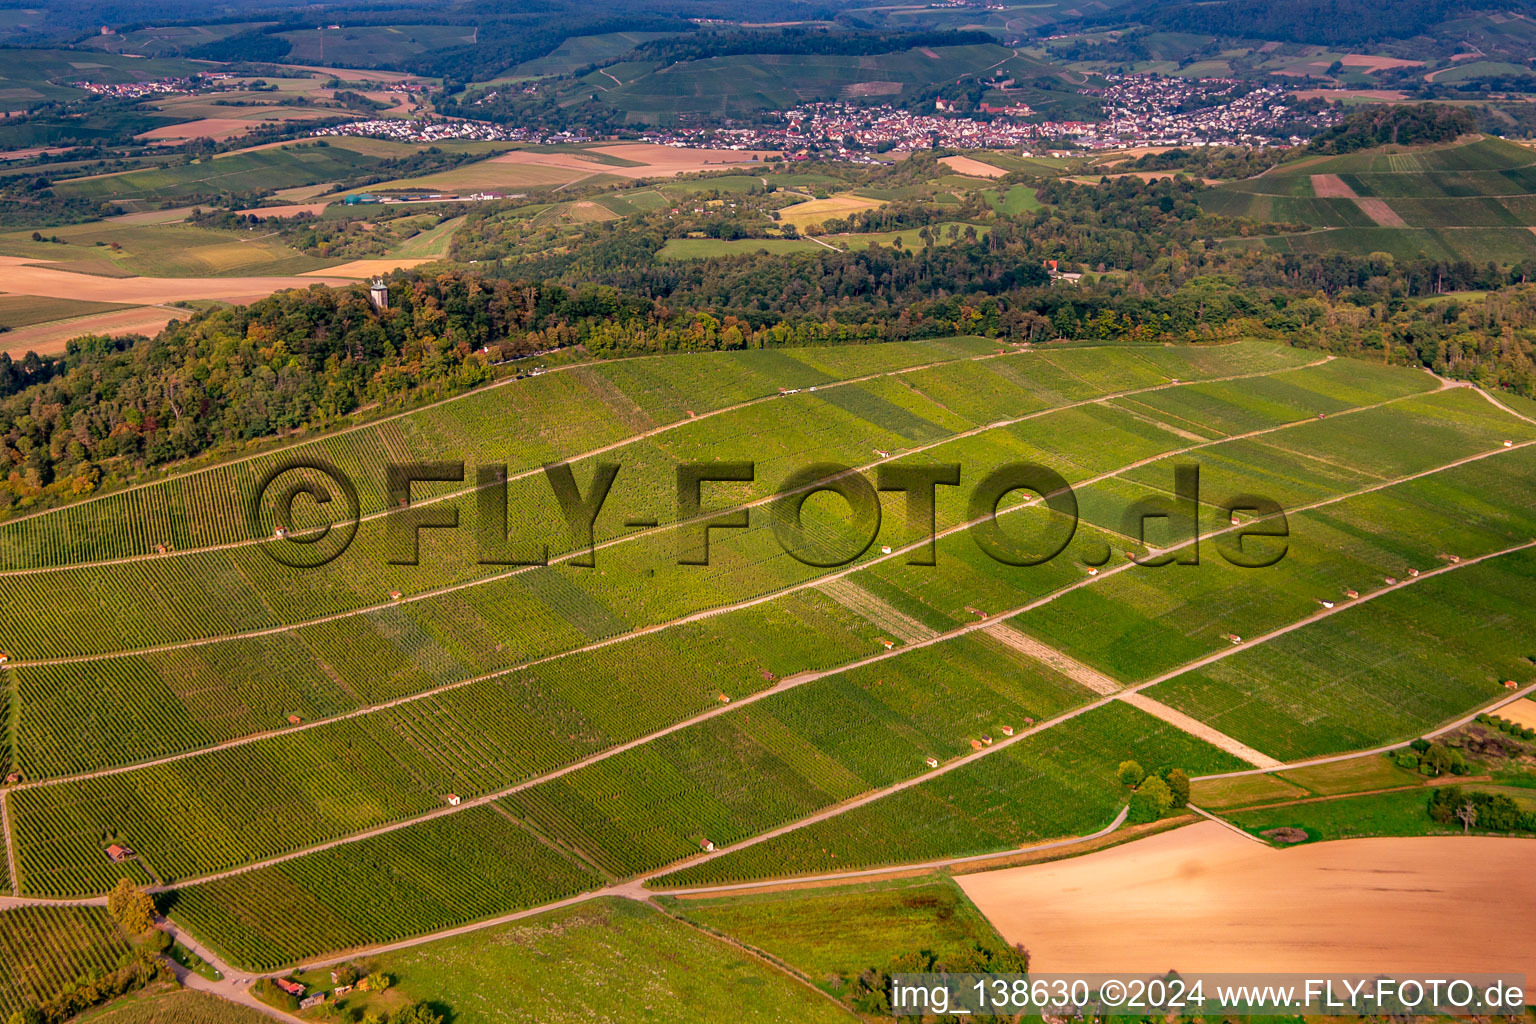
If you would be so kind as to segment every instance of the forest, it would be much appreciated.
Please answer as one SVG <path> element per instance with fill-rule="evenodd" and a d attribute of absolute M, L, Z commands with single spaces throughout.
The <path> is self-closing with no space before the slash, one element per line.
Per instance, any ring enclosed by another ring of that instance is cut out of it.
<path fill-rule="evenodd" d="M 1142 0 L 1129 6 L 1112 8 L 1108 13 L 1089 19 L 1090 23 L 1140 22 L 1162 30 L 1234 38 L 1275 40 L 1331 46 L 1352 45 L 1411 37 L 1429 32 L 1471 9 L 1530 12 L 1536 11 L 1530 0 L 1496 0 L 1471 7 L 1456 0 L 1292 0 L 1286 3 L 1274 3 L 1269 0 L 1226 0 L 1168 3 L 1157 0 Z"/>
<path fill-rule="evenodd" d="M 1340 154 L 1382 145 L 1421 145 L 1448 142 L 1476 130 L 1476 120 L 1465 109 L 1438 104 L 1424 103 L 1411 106 L 1370 106 L 1355 110 L 1339 123 L 1325 130 L 1312 140 L 1307 148 L 1308 153 Z"/>
<path fill-rule="evenodd" d="M 635 49 L 633 59 L 678 62 L 745 54 L 808 54 L 855 56 L 897 52 L 922 47 L 942 47 L 995 43 L 995 37 L 983 31 L 880 32 L 836 31 L 792 28 L 777 31 L 747 30 L 724 32 L 701 32 L 687 37 L 653 40 L 641 43 Z"/>

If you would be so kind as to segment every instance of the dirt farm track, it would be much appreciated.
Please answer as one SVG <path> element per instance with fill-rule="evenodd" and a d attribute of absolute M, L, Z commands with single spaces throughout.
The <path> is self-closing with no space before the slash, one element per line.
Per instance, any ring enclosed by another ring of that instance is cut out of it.
<path fill-rule="evenodd" d="M 1490 837 L 1369 838 L 1273 849 L 1215 822 L 1204 822 L 1078 858 L 959 877 L 962 888 L 1010 942 L 1024 942 L 1031 952 L 1031 966 L 1043 972 L 1241 972 L 1328 972 L 1503 971 L 1536 975 L 1536 840 Z"/>

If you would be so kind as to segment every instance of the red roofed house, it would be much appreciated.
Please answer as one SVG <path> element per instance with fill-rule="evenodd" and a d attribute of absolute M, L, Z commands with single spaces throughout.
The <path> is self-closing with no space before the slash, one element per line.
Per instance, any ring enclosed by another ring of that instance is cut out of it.
<path fill-rule="evenodd" d="M 285 992 L 296 997 L 302 997 L 307 987 L 300 983 L 283 978 L 276 978 L 274 983 Z"/>

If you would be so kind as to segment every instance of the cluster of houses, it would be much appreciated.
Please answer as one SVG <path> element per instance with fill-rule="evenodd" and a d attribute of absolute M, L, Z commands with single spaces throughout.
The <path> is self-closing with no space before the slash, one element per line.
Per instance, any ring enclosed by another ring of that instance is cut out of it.
<path fill-rule="evenodd" d="M 646 133 L 645 140 L 670 145 L 782 150 L 790 160 L 814 155 L 870 163 L 872 150 L 904 152 L 934 148 L 1021 148 L 1028 155 L 1050 153 L 1054 145 L 1099 150 L 1145 145 L 1289 145 L 1304 141 L 1298 134 L 1276 139 L 1276 134 L 1298 123 L 1317 130 L 1330 126 L 1339 116 L 1331 111 L 1301 115 L 1285 102 L 1286 88 L 1270 84 L 1243 93 L 1236 79 L 1166 77 L 1154 75 L 1109 75 L 1104 89 L 1088 90 L 1102 100 L 1106 115 L 1103 121 L 1053 120 L 1026 122 L 1036 112 L 1018 100 L 1001 106 L 983 102 L 978 109 L 989 118 L 964 117 L 950 100 L 937 99 L 934 114 L 919 114 L 891 104 L 871 106 L 843 102 L 809 103 L 783 112 L 778 123 L 745 127 L 678 127 Z M 1005 92 L 1015 84 L 1007 79 L 986 83 Z"/>
<path fill-rule="evenodd" d="M 1301 136 L 1275 137 L 1285 126 L 1299 123 L 1321 130 L 1339 116 L 1329 111 L 1301 116 L 1285 102 L 1286 87 L 1270 84 L 1244 92 L 1238 79 L 1130 75 L 1106 75 L 1107 87 L 1089 91 L 1104 103 L 1106 118 L 1100 122 L 1069 120 L 1026 121 L 1036 113 L 1026 103 L 981 104 L 982 119 L 962 115 L 951 101 L 938 99 L 933 114 L 919 114 L 892 104 L 864 105 L 846 102 L 807 103 L 771 116 L 758 126 L 693 125 L 647 130 L 640 140 L 682 148 L 770 149 L 783 152 L 788 159 L 826 158 L 871 163 L 875 152 L 907 152 L 938 147 L 962 149 L 992 148 L 1021 149 L 1028 155 L 1052 152 L 1052 145 L 1099 150 L 1141 145 L 1267 145 L 1300 143 Z M 357 135 L 417 143 L 459 139 L 530 142 L 541 144 L 593 141 L 582 132 L 553 132 L 476 120 L 434 118 L 430 119 L 373 119 L 317 130 L 315 134 Z M 1006 79 L 987 83 L 1005 93 L 1015 84 Z"/>
<path fill-rule="evenodd" d="M 133 99 L 154 95 L 185 93 L 193 93 L 212 84 L 224 81 L 235 77 L 229 73 L 211 72 L 192 76 L 177 76 L 151 80 L 120 83 L 99 83 L 81 80 L 69 84 L 95 95 L 121 99 Z"/>
<path fill-rule="evenodd" d="M 457 140 L 523 142 L 541 144 L 573 143 L 593 141 L 591 137 L 582 132 L 549 132 L 518 126 L 504 125 L 486 121 L 437 117 L 424 118 L 380 118 L 360 120 L 341 125 L 316 129 L 311 134 L 315 136 L 329 136 L 340 135 L 377 138 L 409 143 L 432 143 Z"/>
<path fill-rule="evenodd" d="M 1295 122 L 1299 116 L 1286 101 L 1287 88 L 1269 84 L 1241 94 L 1238 79 L 1167 77 L 1155 75 L 1107 75 L 1108 86 L 1098 94 L 1105 105 L 1105 119 L 1080 135 L 1079 143 L 1090 149 L 1127 145 L 1238 145 L 1260 147 L 1268 145 L 1300 143 L 1304 139 L 1296 134 L 1277 141 L 1275 135 Z M 1337 120 L 1338 114 L 1326 111 L 1302 117 L 1310 128 L 1324 129 Z"/>

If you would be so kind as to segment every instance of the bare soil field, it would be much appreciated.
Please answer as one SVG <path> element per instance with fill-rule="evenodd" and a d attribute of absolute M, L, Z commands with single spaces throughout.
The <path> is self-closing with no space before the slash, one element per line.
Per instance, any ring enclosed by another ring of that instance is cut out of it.
<path fill-rule="evenodd" d="M 1340 197 L 1345 198 L 1357 198 L 1356 192 L 1336 174 L 1315 174 L 1310 176 L 1311 185 L 1315 196 L 1322 198 Z"/>
<path fill-rule="evenodd" d="M 326 202 L 315 202 L 317 203 L 298 204 L 243 209 L 235 212 L 244 215 L 251 215 L 261 220 L 272 218 L 293 217 L 303 213 L 307 213 L 319 216 L 330 204 Z"/>
<path fill-rule="evenodd" d="M 1009 172 L 1001 168 L 969 157 L 961 156 L 947 156 L 940 159 L 940 162 L 953 169 L 960 174 L 990 178 L 1000 177 Z"/>
<path fill-rule="evenodd" d="M 1358 99 L 1379 102 L 1400 102 L 1406 100 L 1407 96 L 1402 90 L 1382 89 L 1311 89 L 1294 92 L 1298 99 L 1316 99 L 1335 100 Z"/>
<path fill-rule="evenodd" d="M 622 143 L 606 146 L 594 147 L 594 151 L 625 160 L 635 161 L 639 166 L 630 167 L 606 165 L 588 161 L 583 165 L 621 176 L 634 178 L 675 175 L 710 170 L 718 170 L 761 162 L 771 155 L 769 151 L 741 151 L 725 149 L 686 149 L 647 143 Z"/>
<path fill-rule="evenodd" d="M 1499 716 L 1527 728 L 1536 728 L 1536 700 L 1525 698 L 1507 705 L 1497 712 Z M 1536 231 L 1536 227 L 1531 230 Z"/>
<path fill-rule="evenodd" d="M 1341 64 L 1346 67 L 1359 67 L 1364 68 L 1369 72 L 1392 68 L 1415 67 L 1423 67 L 1424 61 L 1399 59 L 1386 57 L 1358 54 L 1347 54 L 1340 59 Z"/>
<path fill-rule="evenodd" d="M 162 329 L 170 319 L 188 319 L 192 311 L 160 307 L 139 307 L 17 328 L 0 335 L 0 350 L 17 359 L 30 350 L 43 356 L 63 353 L 69 340 L 83 335 L 94 334 L 116 337 L 131 334 L 151 335 Z"/>
<path fill-rule="evenodd" d="M 963 876 L 957 882 L 1009 942 L 1024 942 L 1036 970 L 1073 972 L 1250 971 L 1287 972 L 1536 971 L 1536 873 L 1531 872 L 1536 841 L 1487 837 L 1371 838 L 1273 849 L 1215 822 L 1202 823 L 1070 860 Z"/>
<path fill-rule="evenodd" d="M 346 278 L 361 279 L 388 273 L 396 269 L 408 269 L 433 260 L 428 258 L 414 257 L 397 257 L 393 258 L 360 259 L 320 270 L 306 272 L 301 276 L 305 278 Z"/>
<path fill-rule="evenodd" d="M 1378 226 L 1387 227 L 1407 227 L 1406 222 L 1382 199 L 1361 197 L 1355 199 L 1356 205 L 1369 216 Z"/>
<path fill-rule="evenodd" d="M 282 290 L 309 287 L 316 283 L 351 284 L 347 276 L 335 276 L 333 271 L 320 272 L 329 276 L 275 276 L 184 278 L 129 277 L 114 278 L 72 273 L 23 257 L 0 257 L 0 271 L 10 292 L 54 298 L 67 298 L 146 305 L 193 299 L 214 299 L 233 302 L 249 302 Z"/>
<path fill-rule="evenodd" d="M 154 142 L 175 142 L 198 138 L 210 138 L 216 141 L 222 141 L 248 133 L 253 129 L 272 122 L 312 120 L 326 116 L 327 111 L 295 110 L 276 107 L 266 113 L 243 118 L 237 117 L 212 117 L 159 127 L 135 136 L 139 140 Z"/>

